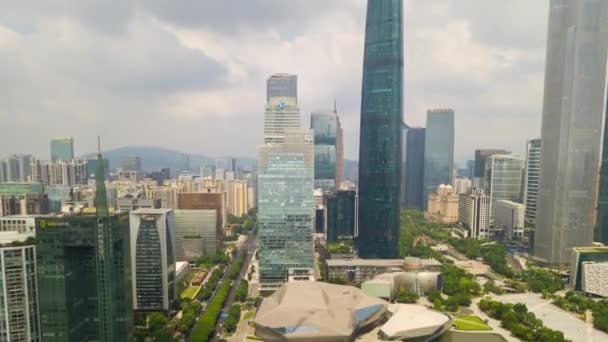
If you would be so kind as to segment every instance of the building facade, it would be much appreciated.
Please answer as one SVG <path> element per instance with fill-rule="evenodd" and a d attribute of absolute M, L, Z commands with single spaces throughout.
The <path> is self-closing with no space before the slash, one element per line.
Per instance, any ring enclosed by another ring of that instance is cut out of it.
<path fill-rule="evenodd" d="M 400 202 L 402 155 L 401 125 L 403 121 L 403 103 L 402 99 L 403 87 L 403 3 L 399 0 L 390 0 L 382 1 L 374 0 L 368 2 L 367 9 L 363 73 L 360 130 L 359 171 L 359 230 L 357 251 L 361 258 L 394 258 L 398 256 L 398 246 L 400 223 Z"/>
<path fill-rule="evenodd" d="M 459 222 L 469 229 L 470 234 L 468 235 L 472 238 L 483 239 L 487 239 L 490 237 L 489 232 L 489 215 L 490 201 L 489 196 L 485 195 L 482 189 L 478 188 L 472 188 L 468 194 L 463 194 L 459 195 L 459 216 Z"/>
<path fill-rule="evenodd" d="M 284 142 L 286 128 L 300 128 L 300 110 L 298 105 L 297 88 L 297 75 L 285 74 L 274 74 L 267 81 L 267 100 L 265 108 L 264 127 L 264 143 L 280 143 Z"/>
<path fill-rule="evenodd" d="M 538 194 L 540 175 L 540 166 L 541 144 L 540 139 L 531 139 L 527 141 L 525 168 L 524 193 L 525 221 L 534 224 L 536 215 Z"/>
<path fill-rule="evenodd" d="M 299 153 L 271 153 L 268 157 L 265 167 L 261 169 L 258 178 L 258 199 L 259 255 L 260 289 L 265 290 L 275 290 L 288 280 L 289 269 L 313 269 L 314 263 L 312 237 L 313 219 L 313 172 L 311 164 L 307 165 L 303 155 Z"/>
<path fill-rule="evenodd" d="M 74 150 L 74 142 L 73 137 L 68 138 L 66 137 L 57 137 L 50 140 L 50 146 L 51 160 L 54 161 L 62 160 L 66 161 L 75 159 Z"/>
<path fill-rule="evenodd" d="M 195 210 L 216 210 L 216 224 L 217 230 L 216 235 L 219 239 L 216 241 L 218 248 L 221 241 L 222 231 L 227 224 L 227 196 L 226 192 L 218 192 L 214 193 L 178 193 L 178 209 Z"/>
<path fill-rule="evenodd" d="M 425 144 L 425 128 L 413 128 L 411 127 L 406 130 L 406 133 L 403 138 L 406 142 L 404 143 L 405 153 L 403 184 L 402 197 L 403 207 L 408 209 L 423 210 L 424 206 L 423 194 L 424 184 L 424 166 Z"/>
<path fill-rule="evenodd" d="M 227 213 L 237 217 L 242 217 L 247 214 L 250 207 L 249 202 L 248 189 L 249 189 L 247 181 L 243 180 L 234 180 L 228 181 L 227 192 L 228 198 L 227 203 L 228 201 Z"/>
<path fill-rule="evenodd" d="M 339 190 L 326 197 L 326 218 L 327 226 L 326 230 L 328 242 L 336 242 L 341 239 L 351 239 L 355 236 L 356 226 L 356 218 L 357 200 L 356 191 L 352 190 Z"/>
<path fill-rule="evenodd" d="M 473 180 L 475 184 L 474 186 L 483 188 L 484 186 L 485 170 L 486 160 L 493 155 L 500 154 L 509 154 L 509 152 L 505 150 L 499 149 L 481 149 L 475 150 L 474 171 L 474 176 Z"/>
<path fill-rule="evenodd" d="M 128 171 L 141 172 L 142 170 L 142 161 L 140 157 L 136 156 L 126 156 L 122 161 L 122 171 Z"/>
<path fill-rule="evenodd" d="M 176 238 L 175 242 L 176 252 L 176 260 L 192 262 L 197 262 L 200 257 L 206 255 L 213 255 L 216 253 L 218 244 L 217 217 L 216 210 L 183 210 L 179 209 L 174 211 L 175 215 L 175 222 Z"/>
<path fill-rule="evenodd" d="M 510 240 L 522 240 L 524 236 L 525 218 L 525 207 L 523 204 L 505 200 L 500 200 L 496 202 L 494 227 L 497 231 L 501 231 L 504 238 Z"/>
<path fill-rule="evenodd" d="M 431 221 L 447 224 L 458 222 L 458 207 L 459 197 L 453 190 L 452 186 L 442 184 L 435 191 L 430 193 L 428 200 L 427 219 Z"/>
<path fill-rule="evenodd" d="M 507 155 L 493 155 L 485 161 L 486 171 L 484 179 L 484 191 L 490 198 L 490 225 L 492 226 L 494 221 L 496 202 L 500 200 L 505 200 L 522 203 L 522 191 L 524 167 L 524 159 L 518 156 L 509 154 Z"/>
<path fill-rule="evenodd" d="M 311 128 L 314 132 L 315 177 L 315 188 L 320 188 L 326 190 L 334 190 L 339 187 L 342 176 L 339 172 L 343 167 L 343 157 L 340 152 L 342 144 L 341 124 L 335 107 L 333 111 L 313 112 L 311 115 Z"/>
<path fill-rule="evenodd" d="M 130 242 L 133 309 L 141 311 L 169 311 L 177 298 L 175 275 L 176 271 L 175 244 L 175 225 L 174 214 L 171 209 L 139 209 L 130 212 Z"/>
<path fill-rule="evenodd" d="M 454 111 L 451 109 L 432 109 L 427 112 L 427 119 L 425 141 L 424 187 L 424 192 L 423 197 L 425 210 L 427 207 L 429 193 L 435 190 L 440 184 L 453 184 L 454 133 Z"/>
<path fill-rule="evenodd" d="M 457 194 L 465 194 L 469 192 L 471 187 L 472 187 L 472 183 L 471 179 L 467 178 L 459 177 L 455 179 L 454 185 L 454 189 Z"/>
<path fill-rule="evenodd" d="M 542 143 L 540 181 L 534 240 L 534 258 L 552 264 L 569 263 L 572 246 L 588 246 L 592 244 L 596 212 L 597 190 L 602 121 L 605 114 L 605 92 L 608 39 L 608 2 L 593 0 L 552 0 L 550 5 L 541 139 Z"/>

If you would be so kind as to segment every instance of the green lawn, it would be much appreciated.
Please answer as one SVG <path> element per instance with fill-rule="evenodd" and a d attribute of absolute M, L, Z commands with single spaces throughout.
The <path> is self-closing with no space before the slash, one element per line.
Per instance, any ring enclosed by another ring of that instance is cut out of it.
<path fill-rule="evenodd" d="M 487 325 L 480 317 L 476 316 L 471 316 L 465 315 L 467 316 L 462 316 L 458 317 L 454 320 L 455 330 L 471 331 L 483 331 L 492 330 L 492 328 Z"/>
<path fill-rule="evenodd" d="M 190 286 L 180 294 L 180 298 L 183 299 L 187 298 L 193 300 L 194 300 L 199 293 L 202 288 L 202 286 Z"/>

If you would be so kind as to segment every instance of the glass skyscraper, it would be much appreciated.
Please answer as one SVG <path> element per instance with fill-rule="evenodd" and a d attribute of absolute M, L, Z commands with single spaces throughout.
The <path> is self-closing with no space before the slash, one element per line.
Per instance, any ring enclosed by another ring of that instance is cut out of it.
<path fill-rule="evenodd" d="M 604 131 L 604 139 L 602 153 L 602 159 L 600 171 L 600 179 L 598 203 L 597 210 L 596 235 L 594 240 L 608 245 L 608 134 L 608 121 L 606 119 Z"/>
<path fill-rule="evenodd" d="M 505 200 L 522 203 L 522 190 L 524 167 L 524 159 L 518 156 L 510 155 L 494 155 L 488 158 L 485 163 L 484 192 L 490 197 L 490 226 L 494 221 L 497 201 L 501 200 Z"/>
<path fill-rule="evenodd" d="M 402 157 L 402 137 L 403 105 L 402 101 L 403 67 L 403 4 L 401 0 L 368 0 L 365 34 L 360 131 L 359 171 L 359 229 L 357 243 L 358 255 L 362 258 L 372 258 L 389 259 L 398 257 L 398 244 L 400 224 L 400 201 Z"/>
<path fill-rule="evenodd" d="M 428 193 L 435 191 L 440 184 L 450 185 L 453 184 L 454 133 L 454 111 L 451 109 L 432 109 L 427 112 L 427 119 L 425 140 L 424 175 L 424 189 L 423 198 L 424 208 L 426 209 L 428 201 Z"/>
<path fill-rule="evenodd" d="M 313 112 L 311 115 L 311 128 L 314 132 L 315 176 L 314 174 L 315 184 L 315 188 L 320 188 L 326 190 L 333 190 L 339 187 L 341 176 L 338 172 L 341 168 L 340 165 L 342 162 L 339 152 L 342 143 L 341 126 L 339 118 L 335 109 L 334 111 L 320 112 Z"/>
<path fill-rule="evenodd" d="M 298 106 L 297 89 L 297 75 L 285 74 L 274 74 L 267 81 L 267 100 L 265 108 L 264 125 L 264 143 L 280 143 L 284 142 L 285 136 L 285 130 L 289 128 L 300 128 L 300 110 Z"/>
<path fill-rule="evenodd" d="M 406 134 L 403 136 L 405 152 L 402 199 L 404 208 L 411 209 L 422 210 L 424 205 L 423 199 L 424 171 L 425 141 L 425 128 L 410 128 L 406 129 Z"/>
<path fill-rule="evenodd" d="M 524 189 L 525 221 L 534 224 L 536 216 L 538 192 L 540 173 L 540 165 L 541 143 L 541 139 L 530 139 L 527 143 Z"/>
<path fill-rule="evenodd" d="M 336 242 L 340 239 L 350 239 L 354 237 L 355 233 L 356 217 L 356 191 L 352 190 L 339 190 L 334 193 L 330 194 L 327 198 L 326 206 L 327 210 L 327 242 Z"/>
<path fill-rule="evenodd" d="M 51 139 L 50 143 L 51 153 L 51 160 L 55 161 L 58 160 L 70 160 L 74 159 L 74 155 L 73 138 L 58 137 Z"/>
<path fill-rule="evenodd" d="M 608 38 L 608 1 L 594 0 L 551 0 L 550 6 L 546 59 L 542 128 L 541 170 L 535 229 L 534 258 L 552 264 L 568 264 L 573 247 L 583 247 L 592 245 L 596 210 L 597 192 L 602 120 L 605 114 L 605 91 Z"/>
<path fill-rule="evenodd" d="M 304 155 L 300 153 L 271 153 L 267 155 L 265 165 L 260 171 L 258 181 L 258 220 L 260 245 L 259 252 L 260 290 L 275 290 L 288 280 L 289 269 L 310 269 L 314 268 L 312 235 L 313 221 L 313 176 L 312 165 L 306 163 Z"/>

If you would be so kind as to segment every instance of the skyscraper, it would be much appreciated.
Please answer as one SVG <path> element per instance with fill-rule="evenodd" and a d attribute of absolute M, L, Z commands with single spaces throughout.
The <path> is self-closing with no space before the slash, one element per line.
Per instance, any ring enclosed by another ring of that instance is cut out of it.
<path fill-rule="evenodd" d="M 342 157 L 339 153 L 342 138 L 340 121 L 335 108 L 334 111 L 314 112 L 311 115 L 311 128 L 314 132 L 315 175 L 315 188 L 320 188 L 326 190 L 333 190 L 339 187 L 340 178 L 338 168 L 341 163 L 340 158 Z"/>
<path fill-rule="evenodd" d="M 95 211 L 75 215 L 42 217 L 36 219 L 37 259 L 41 325 L 45 341 L 129 341 L 133 339 L 129 260 L 129 240 L 128 215 L 110 214 L 107 204 L 103 165 L 100 154 L 98 154 L 98 166 L 96 182 Z"/>
<path fill-rule="evenodd" d="M 349 239 L 354 237 L 355 233 L 356 217 L 356 203 L 357 199 L 355 190 L 339 190 L 333 193 L 330 193 L 326 200 L 327 216 L 327 242 L 336 242 L 340 239 Z"/>
<path fill-rule="evenodd" d="M 490 225 L 492 226 L 494 221 L 496 201 L 505 200 L 522 203 L 522 190 L 524 167 L 524 159 L 515 155 L 498 155 L 492 156 L 487 159 L 485 164 L 486 170 L 484 179 L 484 191 L 490 198 Z"/>
<path fill-rule="evenodd" d="M 61 137 L 51 138 L 50 145 L 51 159 L 52 161 L 63 160 L 70 160 L 74 159 L 74 153 L 73 138 Z"/>
<path fill-rule="evenodd" d="M 363 258 L 398 258 L 398 246 L 400 223 L 400 201 L 402 157 L 402 141 L 403 103 L 402 99 L 403 71 L 403 27 L 402 8 L 403 4 L 401 0 L 368 0 L 365 34 L 360 131 L 359 172 L 359 233 L 357 243 L 358 255 Z"/>
<path fill-rule="evenodd" d="M 541 139 L 531 139 L 527 141 L 525 168 L 524 195 L 525 217 L 526 222 L 534 223 L 536 217 L 540 172 Z"/>
<path fill-rule="evenodd" d="M 403 193 L 402 191 L 403 206 L 408 209 L 422 210 L 424 206 L 423 194 L 424 184 L 424 166 L 425 144 L 425 128 L 412 128 L 410 127 L 403 138 L 406 142 L 404 147 L 406 148 L 404 165 L 405 165 Z"/>
<path fill-rule="evenodd" d="M 130 242 L 132 287 L 133 309 L 143 311 L 167 311 L 171 309 L 177 297 L 175 278 L 176 267 L 175 250 L 175 220 L 173 210 L 169 209 L 140 209 L 130 212 Z"/>
<path fill-rule="evenodd" d="M 608 120 L 605 121 L 604 136 L 602 155 L 602 159 L 600 171 L 599 189 L 598 200 L 595 241 L 601 242 L 608 245 L 608 133 Z"/>
<path fill-rule="evenodd" d="M 267 81 L 267 99 L 265 111 L 264 126 L 264 143 L 280 143 L 284 141 L 285 131 L 286 128 L 296 128 L 300 127 L 300 110 L 298 106 L 297 89 L 297 76 L 288 74 L 274 74 Z"/>
<path fill-rule="evenodd" d="M 500 154 L 509 154 L 509 152 L 505 150 L 499 149 L 479 149 L 475 150 L 474 171 L 474 178 L 472 178 L 473 184 L 481 188 L 485 187 L 484 181 L 486 160 L 493 155 Z"/>
<path fill-rule="evenodd" d="M 458 211 L 458 221 L 468 228 L 470 233 L 470 237 L 480 239 L 489 239 L 489 206 L 490 198 L 479 188 L 472 188 L 468 194 L 459 194 Z"/>
<path fill-rule="evenodd" d="M 440 184 L 453 184 L 454 144 L 454 111 L 451 109 L 432 109 L 427 112 L 427 118 L 425 142 L 424 186 L 424 195 L 423 193 L 424 208 L 427 207 L 428 194 L 436 189 Z"/>
<path fill-rule="evenodd" d="M 536 218 L 534 253 L 535 258 L 553 264 L 565 264 L 569 262 L 572 248 L 592 245 L 597 195 L 599 159 L 601 139 L 601 125 L 604 114 L 607 52 L 608 44 L 608 2 L 596 0 L 551 0 L 550 6 L 546 61 L 542 129 L 541 171 Z"/>

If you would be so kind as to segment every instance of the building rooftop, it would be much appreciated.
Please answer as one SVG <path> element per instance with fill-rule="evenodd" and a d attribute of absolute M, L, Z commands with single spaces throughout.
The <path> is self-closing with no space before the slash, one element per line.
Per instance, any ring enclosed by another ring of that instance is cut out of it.
<path fill-rule="evenodd" d="M 380 334 L 391 339 L 412 339 L 424 337 L 438 336 L 442 334 L 451 327 L 452 318 L 449 315 L 432 310 L 422 305 L 414 304 L 391 304 L 388 309 L 392 314 L 391 318 L 381 327 Z"/>
<path fill-rule="evenodd" d="M 172 211 L 174 209 L 164 208 L 157 209 L 153 208 L 139 208 L 139 209 L 131 211 L 130 213 L 135 214 L 139 214 L 143 215 L 150 214 L 157 214 L 155 215 L 161 214 L 165 214 Z"/>
<path fill-rule="evenodd" d="M 405 260 L 401 259 L 330 259 L 326 261 L 328 266 L 403 266 Z"/>

